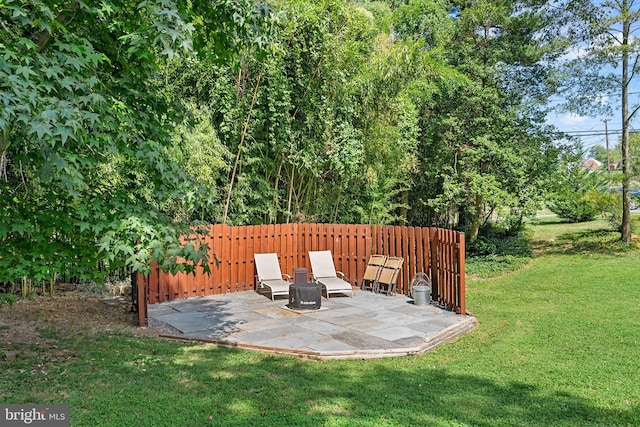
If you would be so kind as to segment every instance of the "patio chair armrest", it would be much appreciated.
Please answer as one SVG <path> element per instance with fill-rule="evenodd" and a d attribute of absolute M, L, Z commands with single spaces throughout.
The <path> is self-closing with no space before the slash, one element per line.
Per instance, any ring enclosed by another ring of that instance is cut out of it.
<path fill-rule="evenodd" d="M 337 275 L 337 276 L 341 276 L 339 277 L 344 280 L 345 276 L 345 274 L 344 273 L 340 271 L 336 271 Z"/>
<path fill-rule="evenodd" d="M 286 274 L 282 274 L 283 279 L 289 282 L 291 282 L 292 281 L 292 277 L 290 275 Z"/>
<path fill-rule="evenodd" d="M 259 276 L 256 273 L 255 278 L 255 282 L 256 286 L 261 287 L 263 287 L 262 281 L 261 281 Z"/>

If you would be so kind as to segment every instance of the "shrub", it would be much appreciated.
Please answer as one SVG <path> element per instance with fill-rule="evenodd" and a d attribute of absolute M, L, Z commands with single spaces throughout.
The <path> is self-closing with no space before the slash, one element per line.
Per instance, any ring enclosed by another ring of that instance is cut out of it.
<path fill-rule="evenodd" d="M 605 205 L 602 203 L 606 194 L 605 192 L 592 189 L 583 194 L 571 189 L 559 193 L 554 193 L 553 197 L 548 201 L 547 205 L 549 209 L 558 215 L 558 216 L 571 222 L 584 222 L 593 220 L 596 216 L 604 211 Z"/>
<path fill-rule="evenodd" d="M 476 257 L 481 256 L 492 255 L 497 252 L 497 246 L 495 242 L 491 242 L 488 238 L 484 236 L 480 236 L 474 242 L 469 242 L 466 246 L 467 255 L 471 257 Z"/>
<path fill-rule="evenodd" d="M 571 157 L 572 161 L 566 160 L 561 170 L 558 174 L 557 180 L 553 186 L 547 201 L 548 208 L 559 216 L 572 222 L 583 222 L 593 220 L 599 214 L 603 212 L 610 202 L 607 191 L 607 177 L 603 174 L 596 171 L 591 171 L 584 168 L 579 158 Z"/>
<path fill-rule="evenodd" d="M 2 293 L 4 294 L 0 294 L 0 307 L 1 307 L 6 304 L 7 304 L 11 305 L 17 301 L 17 297 L 15 295 L 11 294 L 6 294 Z"/>
<path fill-rule="evenodd" d="M 514 235 L 512 228 L 503 223 L 489 223 L 480 229 L 481 234 L 475 241 L 466 243 L 467 264 L 465 269 L 468 274 L 486 278 L 493 277 L 516 270 L 529 262 L 530 256 L 530 250 L 529 246 L 530 234 L 522 230 Z"/>

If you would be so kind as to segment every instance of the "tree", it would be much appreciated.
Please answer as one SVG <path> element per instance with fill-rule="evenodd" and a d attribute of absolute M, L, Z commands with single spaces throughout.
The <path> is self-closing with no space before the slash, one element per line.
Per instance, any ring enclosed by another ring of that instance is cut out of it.
<path fill-rule="evenodd" d="M 507 208 L 516 219 L 531 213 L 541 198 L 540 183 L 549 167 L 552 133 L 544 127 L 542 102 L 552 91 L 549 63 L 562 47 L 551 34 L 554 12 L 545 2 L 502 2 L 482 1 L 470 3 L 426 1 L 407 2 L 398 8 L 397 15 L 407 21 L 395 27 L 402 29 L 419 29 L 399 36 L 423 37 L 428 41 L 441 41 L 433 49 L 442 49 L 446 64 L 455 69 L 458 76 L 439 83 L 434 95 L 426 98 L 422 108 L 421 132 L 422 176 L 413 193 L 418 202 L 413 212 L 415 221 L 467 227 L 471 242 L 477 238 L 481 225 L 499 208 Z M 401 12 L 407 9 L 422 11 L 416 14 Z M 435 15 L 441 17 L 430 21 L 423 17 Z M 438 11 L 430 14 L 424 12 L 431 9 Z"/>
<path fill-rule="evenodd" d="M 588 151 L 588 156 L 601 162 L 602 164 L 607 165 L 607 159 L 611 160 L 610 154 L 604 146 L 600 145 L 596 145 L 591 147 Z"/>
<path fill-rule="evenodd" d="M 631 162 L 631 176 L 637 180 L 640 176 L 640 134 L 636 132 L 630 134 L 629 139 L 629 150 Z M 636 186 L 637 182 L 636 180 Z"/>
<path fill-rule="evenodd" d="M 406 216 L 404 197 L 416 172 L 419 111 L 417 106 L 430 82 L 440 74 L 442 64 L 426 52 L 423 41 L 394 41 L 389 26 L 391 10 L 380 2 L 359 6 L 337 0 L 315 1 L 277 1 L 272 6 L 283 16 L 268 54 L 260 56 L 250 49 L 242 50 L 239 62 L 217 66 L 205 58 L 178 62 L 167 69 L 164 79 L 171 98 L 188 99 L 208 113 L 217 138 L 225 148 L 225 175 L 217 180 L 228 201 L 228 224 L 247 224 L 301 221 L 388 223 L 403 220 Z M 220 221 L 223 216 L 212 213 L 208 220 Z"/>
<path fill-rule="evenodd" d="M 570 28 L 578 56 L 567 63 L 570 76 L 566 81 L 565 93 L 571 97 L 566 107 L 581 114 L 590 114 L 596 111 L 612 113 L 614 106 L 618 108 L 622 123 L 622 132 L 620 146 L 622 166 L 622 216 L 621 239 L 625 242 L 631 242 L 630 184 L 633 160 L 630 154 L 630 135 L 631 123 L 640 108 L 640 101 L 631 102 L 629 88 L 637 76 L 637 65 L 640 60 L 640 41 L 632 34 L 640 28 L 640 5 L 634 0 L 628 0 L 593 2 L 584 0 L 576 2 L 568 2 L 567 10 L 571 12 L 574 26 Z M 620 103 L 615 105 L 607 100 L 615 93 L 620 94 Z"/>
<path fill-rule="evenodd" d="M 97 279 L 109 269 L 124 266 L 146 272 L 152 259 L 166 269 L 192 271 L 199 265 L 208 270 L 207 246 L 198 244 L 192 217 L 207 195 L 200 194 L 201 182 L 179 169 L 171 129 L 183 120 L 184 106 L 165 97 L 157 74 L 169 60 L 193 53 L 192 38 L 206 33 L 208 37 L 195 37 L 200 46 L 225 57 L 239 45 L 266 12 L 255 12 L 251 2 L 232 0 L 209 5 L 176 3 L 170 0 L 143 2 L 101 2 L 95 5 L 77 1 L 32 0 L 28 1 L 6 0 L 0 3 L 0 142 L 0 283 L 27 277 L 37 281 L 48 280 L 62 272 L 79 277 Z M 176 215 L 173 205 L 179 202 L 184 215 Z M 180 235 L 193 236 L 182 241 Z"/>
<path fill-rule="evenodd" d="M 583 222 L 592 220 L 606 208 L 615 197 L 607 192 L 608 180 L 602 171 L 591 171 L 583 166 L 584 157 L 582 150 L 564 154 L 558 170 L 555 175 L 547 201 L 547 207 L 559 216 L 572 222 Z"/>

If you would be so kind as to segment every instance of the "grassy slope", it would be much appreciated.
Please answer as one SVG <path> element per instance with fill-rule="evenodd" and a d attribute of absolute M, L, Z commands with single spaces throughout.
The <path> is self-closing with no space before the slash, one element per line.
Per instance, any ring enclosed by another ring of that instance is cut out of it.
<path fill-rule="evenodd" d="M 425 356 L 378 360 L 316 362 L 224 348 L 159 341 L 115 332 L 69 338 L 50 330 L 42 331 L 73 356 L 65 360 L 52 357 L 49 350 L 33 348 L 31 353 L 12 362 L 0 361 L 0 400 L 4 403 L 68 403 L 71 407 L 71 425 L 101 426 L 306 425 L 406 426 L 413 425 L 458 426 L 527 426 L 640 425 L 640 386 L 637 381 L 640 370 L 640 287 L 638 279 L 640 252 L 609 243 L 614 235 L 597 231 L 581 235 L 577 247 L 567 246 L 567 234 L 576 231 L 565 225 L 543 224 L 536 226 L 536 235 L 548 241 L 537 246 L 548 250 L 518 272 L 496 279 L 469 282 L 468 305 L 481 324 L 474 332 Z"/>

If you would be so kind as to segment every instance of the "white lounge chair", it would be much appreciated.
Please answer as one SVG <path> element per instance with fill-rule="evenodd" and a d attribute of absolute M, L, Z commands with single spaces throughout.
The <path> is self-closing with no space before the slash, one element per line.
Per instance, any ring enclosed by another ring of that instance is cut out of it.
<path fill-rule="evenodd" d="M 272 300 L 274 300 L 276 295 L 289 295 L 289 286 L 291 283 L 291 276 L 281 273 L 278 257 L 276 253 L 265 253 L 261 254 L 257 253 L 254 256 L 256 271 L 256 286 L 264 289 L 266 286 L 270 291 Z"/>
<path fill-rule="evenodd" d="M 309 256 L 312 272 L 312 276 L 313 280 L 324 288 L 327 299 L 330 294 L 343 293 L 341 294 L 350 293 L 353 297 L 353 290 L 351 284 L 344 280 L 344 274 L 341 272 L 336 272 L 331 251 L 328 250 L 324 251 L 310 251 Z"/>

